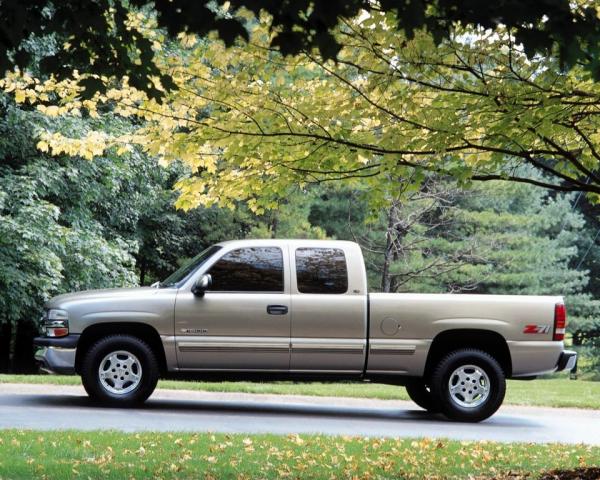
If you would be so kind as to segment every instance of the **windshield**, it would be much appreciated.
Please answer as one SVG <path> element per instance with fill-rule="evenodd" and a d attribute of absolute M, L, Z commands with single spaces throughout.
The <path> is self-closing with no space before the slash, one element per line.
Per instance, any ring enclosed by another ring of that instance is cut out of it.
<path fill-rule="evenodd" d="M 190 262 L 181 267 L 162 282 L 160 284 L 161 287 L 171 287 L 183 282 L 185 280 L 195 271 L 219 250 L 223 247 L 215 245 L 206 249 L 193 258 Z"/>

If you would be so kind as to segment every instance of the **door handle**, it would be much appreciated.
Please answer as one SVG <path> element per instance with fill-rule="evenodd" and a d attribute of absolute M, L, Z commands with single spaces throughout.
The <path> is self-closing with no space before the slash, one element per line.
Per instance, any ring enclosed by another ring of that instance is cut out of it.
<path fill-rule="evenodd" d="M 288 307 L 283 305 L 268 305 L 267 308 L 267 313 L 273 315 L 284 315 L 288 313 Z"/>

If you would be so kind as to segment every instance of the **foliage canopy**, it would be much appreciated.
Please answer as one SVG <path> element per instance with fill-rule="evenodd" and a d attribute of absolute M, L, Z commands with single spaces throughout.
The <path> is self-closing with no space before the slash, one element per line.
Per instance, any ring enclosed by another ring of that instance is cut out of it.
<path fill-rule="evenodd" d="M 131 85 L 146 91 L 153 98 L 159 98 L 163 92 L 155 87 L 153 78 L 160 77 L 163 86 L 174 87 L 170 75 L 155 64 L 153 43 L 147 39 L 140 28 L 127 15 L 131 8 L 141 8 L 156 14 L 157 26 L 172 36 L 183 33 L 203 35 L 215 30 L 229 47 L 237 37 L 249 40 L 248 24 L 235 14 L 243 10 L 249 12 L 257 19 L 263 12 L 271 17 L 269 46 L 278 49 L 284 54 L 296 54 L 317 48 L 324 59 L 335 58 L 344 44 L 334 32 L 338 26 L 364 12 L 395 13 L 395 20 L 390 26 L 392 33 L 403 31 L 410 40 L 415 30 L 426 28 L 438 42 L 450 37 L 455 26 L 476 26 L 493 29 L 499 26 L 509 27 L 529 55 L 556 53 L 563 66 L 570 67 L 583 62 L 596 78 L 600 77 L 600 21 L 595 3 L 588 0 L 573 2 L 566 0 L 531 1 L 505 0 L 486 2 L 467 0 L 381 0 L 377 2 L 366 0 L 297 0 L 293 2 L 246 0 L 57 0 L 3 0 L 0 15 L 0 23 L 3 33 L 0 37 L 0 69 L 4 72 L 16 66 L 22 70 L 31 64 L 31 41 L 36 38 L 46 38 L 65 45 L 45 57 L 39 66 L 43 75 L 55 74 L 61 79 L 69 76 L 73 68 L 110 77 L 129 77 Z M 104 85 L 93 77 L 79 79 L 89 97 Z M 223 9 L 235 15 L 223 14 Z"/>
<path fill-rule="evenodd" d="M 113 148 L 123 153 L 136 144 L 168 163 L 180 159 L 192 167 L 194 174 L 177 185 L 181 195 L 178 205 L 186 209 L 199 205 L 229 206 L 241 199 L 259 214 L 295 189 L 311 183 L 358 179 L 369 189 L 375 204 L 385 201 L 386 193 L 410 172 L 414 189 L 428 173 L 453 176 L 465 184 L 475 180 L 508 180 L 529 183 L 563 191 L 585 191 L 595 202 L 600 192 L 600 141 L 597 109 L 600 104 L 600 88 L 586 69 L 578 66 L 564 73 L 555 57 L 528 57 L 506 29 L 484 32 L 465 29 L 438 45 L 430 34 L 417 30 L 411 40 L 395 31 L 396 15 L 377 13 L 346 22 L 335 32 L 341 46 L 336 63 L 314 51 L 287 58 L 270 47 L 273 36 L 268 17 L 251 26 L 250 42 L 227 48 L 222 42 L 185 36 L 178 42 L 160 48 L 160 69 L 170 74 L 178 89 L 166 93 L 161 104 L 125 80 L 116 83 L 107 78 L 108 90 L 83 100 L 77 74 L 74 80 L 40 82 L 28 76 L 11 75 L 4 82 L 4 89 L 13 92 L 17 102 L 39 103 L 37 108 L 51 117 L 112 114 L 142 118 L 142 126 L 129 136 L 90 131 L 83 137 L 68 137 L 48 127 L 42 134 L 39 149 L 91 158 Z M 545 173 L 544 180 L 524 173 L 523 165 L 532 166 Z M 160 32 L 149 27 L 145 32 L 149 41 L 163 38 Z"/>

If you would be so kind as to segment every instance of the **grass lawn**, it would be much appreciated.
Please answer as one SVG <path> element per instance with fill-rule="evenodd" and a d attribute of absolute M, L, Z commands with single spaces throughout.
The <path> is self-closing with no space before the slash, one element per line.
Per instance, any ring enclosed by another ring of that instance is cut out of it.
<path fill-rule="evenodd" d="M 43 478 L 101 478 L 105 479 L 176 478 L 222 479 L 233 478 L 358 478 L 362 479 L 387 478 L 538 478 L 552 470 L 590 467 L 600 464 L 600 447 L 466 442 L 422 439 L 379 439 L 315 436 L 232 435 L 212 434 L 85 432 L 73 431 L 49 432 L 6 430 L 0 434 L 0 479 Z"/>
<path fill-rule="evenodd" d="M 331 396 L 409 400 L 403 387 L 365 383 L 302 383 L 284 382 L 262 383 L 240 382 L 200 382 L 161 380 L 158 388 L 229 392 Z M 566 379 L 568 378 L 555 378 L 530 381 L 508 381 L 506 404 L 600 409 L 600 382 Z M 80 378 L 75 376 L 31 375 L 0 375 L 0 383 L 32 383 L 74 385 L 80 385 Z"/>

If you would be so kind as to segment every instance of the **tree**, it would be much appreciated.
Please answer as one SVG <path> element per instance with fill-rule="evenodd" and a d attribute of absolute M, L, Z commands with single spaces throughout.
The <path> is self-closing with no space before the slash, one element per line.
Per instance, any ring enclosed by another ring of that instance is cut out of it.
<path fill-rule="evenodd" d="M 572 334 L 572 340 L 573 344 L 581 353 L 585 357 L 585 361 L 581 362 L 583 369 L 591 371 L 595 373 L 595 379 L 600 379 L 600 302 L 589 294 L 582 294 L 569 298 L 568 310 L 575 315 L 569 315 L 569 320 L 568 329 Z"/>
<path fill-rule="evenodd" d="M 31 339 L 38 331 L 37 321 L 41 315 L 41 307 L 48 298 L 60 292 L 120 285 L 134 285 L 136 281 L 133 254 L 136 248 L 135 241 L 118 234 L 129 219 L 124 197 L 120 203 L 116 193 L 127 185 L 129 178 L 121 160 L 107 159 L 92 163 L 69 157 L 53 158 L 41 154 L 35 147 L 35 129 L 44 122 L 44 116 L 36 112 L 23 111 L 4 95 L 0 100 L 1 115 L 0 168 L 0 329 L 2 330 L 0 368 L 4 369 L 27 370 L 33 367 Z M 69 121 L 71 129 L 82 126 Z"/>
<path fill-rule="evenodd" d="M 82 135 L 88 130 L 125 133 L 131 130 L 131 124 L 116 117 L 49 119 L 40 112 L 16 104 L 6 95 L 1 95 L 0 103 L 0 371 L 31 372 L 36 370 L 33 354 L 32 338 L 38 334 L 43 304 L 54 295 L 79 290 L 148 284 L 163 279 L 189 258 L 213 243 L 232 238 L 244 238 L 260 228 L 263 221 L 241 206 L 234 211 L 212 208 L 184 212 L 173 207 L 176 195 L 172 187 L 179 177 L 187 173 L 187 167 L 177 162 L 162 168 L 156 159 L 133 149 L 125 154 L 98 156 L 92 161 L 80 157 L 67 155 L 52 157 L 36 149 L 36 132 L 51 122 L 59 131 Z M 292 215 L 282 223 L 293 224 Z"/>
<path fill-rule="evenodd" d="M 335 58 L 343 44 L 334 32 L 338 25 L 364 12 L 396 14 L 392 34 L 402 30 L 411 39 L 415 30 L 425 28 L 434 35 L 437 42 L 450 36 L 456 24 L 494 29 L 500 26 L 509 28 L 529 55 L 557 53 L 562 65 L 570 67 L 579 62 L 586 64 L 597 79 L 600 75 L 600 21 L 594 3 L 583 0 L 574 3 L 566 0 L 531 2 L 500 0 L 493 2 L 475 2 L 468 0 L 403 0 L 374 2 L 366 0 L 305 0 L 293 2 L 244 0 L 213 1 L 205 0 L 153 0 L 65 0 L 61 2 L 4 0 L 0 14 L 2 33 L 0 37 L 0 67 L 3 72 L 16 66 L 22 69 L 31 64 L 30 41 L 34 38 L 47 38 L 64 46 L 46 56 L 40 66 L 42 74 L 66 78 L 74 69 L 117 78 L 128 77 L 131 85 L 145 91 L 154 98 L 162 96 L 162 91 L 154 86 L 153 77 L 159 76 L 163 85 L 172 89 L 173 81 L 154 62 L 155 47 L 136 20 L 137 9 L 156 14 L 157 26 L 172 35 L 191 33 L 203 36 L 215 30 L 229 47 L 239 37 L 248 40 L 248 16 L 235 15 L 244 9 L 256 19 L 266 12 L 270 17 L 269 27 L 273 34 L 269 44 L 285 54 L 297 54 L 317 47 L 325 60 Z M 96 77 L 81 78 L 89 96 L 103 87 Z"/>
<path fill-rule="evenodd" d="M 291 212 L 287 199 L 310 195 L 310 185 L 346 182 L 343 186 L 360 191 L 366 204 L 361 214 L 380 219 L 373 233 L 387 232 L 383 263 L 369 260 L 385 289 L 456 290 L 543 292 L 566 288 L 573 293 L 584 291 L 587 275 L 573 264 L 581 231 L 570 215 L 567 233 L 561 233 L 556 219 L 568 210 L 561 192 L 587 192 L 586 202 L 595 203 L 600 197 L 597 105 L 600 92 L 587 69 L 576 67 L 565 73 L 555 58 L 527 57 L 508 31 L 483 32 L 466 28 L 439 44 L 426 32 L 416 32 L 412 39 L 396 34 L 394 15 L 375 12 L 343 23 L 335 33 L 342 46 L 335 63 L 312 51 L 296 57 L 285 57 L 270 47 L 269 20 L 253 24 L 249 43 L 228 48 L 217 40 L 183 36 L 179 42 L 165 43 L 157 60 L 160 70 L 171 75 L 178 88 L 166 93 L 161 104 L 124 80 L 105 79 L 108 90 L 85 100 L 78 79 L 41 81 L 27 75 L 9 75 L 2 84 L 23 110 L 34 109 L 41 121 L 36 128 L 37 148 L 43 153 L 88 159 L 157 158 L 173 168 L 183 162 L 185 178 L 177 180 L 178 204 L 185 211 L 201 205 L 213 213 L 246 205 L 252 213 L 230 217 L 234 231 L 263 236 L 294 232 L 329 233 L 336 225 L 314 222 L 315 210 Z M 430 178 L 454 179 L 460 188 L 485 181 L 507 205 L 497 210 L 490 204 L 479 206 L 467 193 L 451 210 L 427 207 Z M 169 248 L 169 237 L 156 235 L 156 210 L 143 228 L 147 244 Z M 444 274 L 409 277 L 438 258 L 449 262 L 450 270 Z M 427 233 L 427 225 L 446 225 L 449 220 L 454 226 L 438 236 Z M 419 220 L 405 232 L 403 216 L 416 213 Z M 558 193 L 528 193 L 531 186 L 545 186 Z M 147 273 L 150 281 L 164 267 L 158 262 L 147 262 L 155 273 Z M 499 190 L 498 180 L 511 180 L 508 197 Z M 180 222 L 179 214 L 170 212 L 158 221 Z M 149 27 L 148 39 L 161 39 L 161 32 Z M 410 244 L 425 239 L 427 249 L 413 249 Z M 158 187 L 157 206 L 169 202 Z M 526 206 L 512 201 L 510 195 L 529 199 Z M 138 171 L 152 179 L 154 166 Z M 178 262 L 185 254 L 176 253 L 166 263 Z M 500 234 L 490 226 L 496 220 L 504 228 Z M 552 254 L 540 256 L 540 244 Z M 592 332 L 587 323 L 578 330 Z M 450 253 L 465 252 L 454 260 Z M 546 227 L 535 222 L 548 219 Z"/>
<path fill-rule="evenodd" d="M 314 53 L 286 58 L 269 48 L 268 21 L 254 26 L 250 44 L 228 48 L 216 41 L 187 39 L 180 45 L 165 47 L 160 67 L 172 73 L 178 89 L 166 95 L 161 105 L 125 82 L 87 102 L 80 99 L 81 88 L 72 82 L 37 84 L 33 78 L 11 76 L 4 81 L 5 90 L 13 91 L 18 102 L 35 102 L 58 94 L 59 105 L 37 107 L 51 115 L 81 115 L 84 109 L 97 116 L 99 108 L 126 116 L 136 115 L 145 122 L 135 135 L 97 135 L 92 132 L 83 138 L 68 138 L 48 128 L 39 147 L 58 153 L 76 153 L 89 157 L 108 148 L 124 149 L 133 142 L 168 162 L 180 159 L 191 166 L 195 174 L 178 184 L 181 208 L 215 204 L 226 207 L 241 199 L 259 214 L 287 195 L 291 187 L 313 183 L 357 179 L 369 187 L 376 204 L 399 178 L 410 176 L 416 184 L 430 173 L 454 176 L 465 185 L 472 181 L 507 180 L 529 183 L 562 191 L 584 191 L 595 202 L 600 192 L 598 117 L 596 111 L 600 90 L 587 71 L 577 66 L 565 73 L 554 58 L 535 57 L 529 60 L 507 31 L 483 32 L 466 30 L 437 46 L 430 34 L 416 32 L 412 41 L 394 31 L 395 16 L 379 14 L 345 23 L 336 34 L 343 46 L 335 64 Z M 523 164 L 546 173 L 543 180 L 524 174 Z"/>
<path fill-rule="evenodd" d="M 456 209 L 449 210 L 448 229 L 434 240 L 434 252 L 447 255 L 471 245 L 477 254 L 478 261 L 469 263 L 429 281 L 430 288 L 439 285 L 442 289 L 467 287 L 473 292 L 496 294 L 550 295 L 558 293 L 567 296 L 568 304 L 572 295 L 578 295 L 585 291 L 589 280 L 588 271 L 576 269 L 579 253 L 577 246 L 580 237 L 585 231 L 585 221 L 583 216 L 572 208 L 573 194 L 552 195 L 547 191 L 527 185 L 496 182 L 491 182 L 484 187 L 480 185 L 472 190 L 460 192 L 456 199 Z M 413 288 L 428 288 L 422 284 L 413 284 Z"/>
<path fill-rule="evenodd" d="M 334 225 L 328 232 L 337 238 L 355 240 L 362 244 L 372 286 L 382 291 L 403 292 L 469 292 L 496 294 L 553 294 L 580 295 L 588 286 L 588 272 L 577 268 L 579 253 L 577 245 L 585 232 L 585 218 L 571 207 L 573 194 L 554 195 L 530 185 L 497 182 L 476 186 L 469 190 L 460 189 L 452 179 L 429 177 L 421 190 L 404 195 L 389 196 L 387 206 L 374 216 L 353 218 L 354 206 L 361 205 L 359 196 L 340 210 L 340 196 L 329 194 L 311 206 L 311 219 L 315 225 Z"/>
<path fill-rule="evenodd" d="M 315 224 L 324 226 L 330 235 L 340 238 L 354 240 L 362 246 L 371 287 L 383 292 L 397 292 L 416 279 L 437 278 L 468 263 L 473 263 L 478 260 L 474 255 L 475 245 L 467 245 L 442 255 L 432 248 L 432 238 L 443 236 L 451 225 L 452 217 L 448 210 L 455 208 L 454 202 L 460 191 L 451 181 L 429 176 L 419 189 L 413 190 L 409 178 L 401 187 L 387 195 L 387 203 L 381 210 L 370 215 L 364 192 L 343 190 L 333 192 L 329 191 L 311 206 L 310 218 Z"/>

